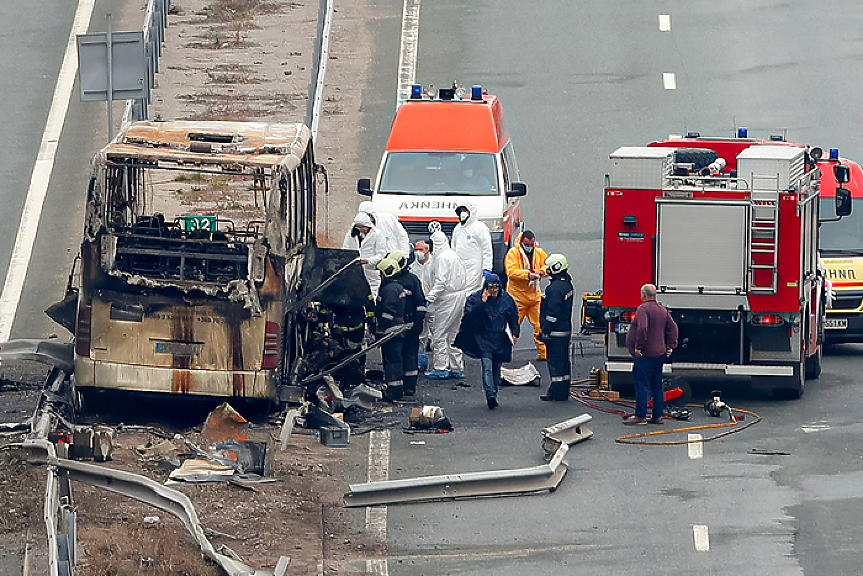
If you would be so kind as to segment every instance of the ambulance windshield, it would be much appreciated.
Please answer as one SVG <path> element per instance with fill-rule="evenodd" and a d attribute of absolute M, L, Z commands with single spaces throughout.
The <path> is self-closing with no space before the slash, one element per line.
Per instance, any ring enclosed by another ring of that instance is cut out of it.
<path fill-rule="evenodd" d="M 457 195 L 494 196 L 499 194 L 499 187 L 497 183 L 497 171 L 495 155 L 490 153 L 427 152 L 390 152 L 386 159 L 378 192 L 388 194 L 443 196 Z"/>

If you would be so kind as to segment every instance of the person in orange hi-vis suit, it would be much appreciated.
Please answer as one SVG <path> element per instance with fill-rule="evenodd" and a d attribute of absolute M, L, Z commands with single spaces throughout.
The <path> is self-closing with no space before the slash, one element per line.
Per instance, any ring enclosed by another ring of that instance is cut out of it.
<path fill-rule="evenodd" d="M 527 230 L 519 234 L 513 247 L 507 252 L 505 259 L 505 269 L 508 280 L 506 290 L 514 300 L 518 310 L 519 324 L 526 317 L 534 329 L 534 339 L 536 344 L 539 360 L 545 360 L 547 356 L 546 344 L 539 340 L 540 328 L 540 308 L 542 293 L 540 286 L 540 280 L 545 274 L 545 262 L 548 254 L 536 243 L 534 232 Z"/>

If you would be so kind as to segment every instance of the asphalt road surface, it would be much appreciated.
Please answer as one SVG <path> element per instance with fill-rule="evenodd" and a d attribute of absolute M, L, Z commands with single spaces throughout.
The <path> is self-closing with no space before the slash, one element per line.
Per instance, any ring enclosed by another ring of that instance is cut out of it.
<path fill-rule="evenodd" d="M 390 445 L 390 478 L 531 466 L 542 462 L 540 428 L 587 411 L 595 437 L 569 451 L 569 471 L 556 493 L 536 496 L 389 506 L 386 512 L 391 574 L 730 574 L 858 574 L 863 564 L 860 487 L 863 451 L 859 444 L 862 347 L 850 345 L 832 348 L 824 360 L 824 372 L 800 401 L 777 401 L 751 391 L 746 382 L 708 381 L 694 384 L 695 401 L 702 402 L 715 387 L 731 405 L 758 413 L 764 421 L 743 431 L 703 444 L 703 459 L 690 458 L 688 446 L 636 446 L 615 444 L 615 437 L 634 432 L 621 424 L 619 415 L 602 413 L 573 402 L 550 405 L 539 401 L 536 388 L 507 388 L 501 395 L 499 410 L 486 410 L 476 367 L 469 363 L 467 388 L 441 382 L 421 385 L 423 402 L 440 404 L 457 428 L 452 434 L 418 437 L 393 432 Z M 502 99 L 528 194 L 522 205 L 527 223 L 547 250 L 567 253 L 579 293 L 600 288 L 602 187 L 609 153 L 623 145 L 642 145 L 672 134 L 733 135 L 736 126 L 746 126 L 753 137 L 787 133 L 788 139 L 840 150 L 846 158 L 863 159 L 857 70 L 863 50 L 861 14 L 849 0 L 823 7 L 775 1 L 611 2 L 459 2 L 447 0 L 422 3 L 416 82 L 441 85 L 456 79 L 465 85 L 482 84 Z M 393 108 L 390 96 L 397 75 L 393 63 L 381 57 L 368 82 L 368 167 L 376 167 Z M 397 19 L 378 19 L 376 45 L 398 47 Z M 576 361 L 575 378 L 602 364 L 601 349 L 591 348 Z M 718 423 L 696 406 L 690 422 L 664 428 Z M 532 360 L 529 338 L 520 339 L 516 361 Z M 401 11 L 401 2 L 378 3 L 379 12 Z M 661 30 L 662 15 L 670 16 L 670 31 Z M 715 430 L 697 430 L 707 439 Z M 685 433 L 661 438 L 685 439 Z"/>

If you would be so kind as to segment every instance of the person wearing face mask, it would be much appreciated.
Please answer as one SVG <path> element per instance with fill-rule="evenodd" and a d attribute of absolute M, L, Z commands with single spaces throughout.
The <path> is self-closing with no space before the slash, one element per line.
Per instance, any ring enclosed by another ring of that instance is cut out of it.
<path fill-rule="evenodd" d="M 464 378 L 462 352 L 456 348 L 452 344 L 458 330 L 464 308 L 466 281 L 464 263 L 450 247 L 446 235 L 438 229 L 431 236 L 434 253 L 434 283 L 425 297 L 430 304 L 428 312 L 431 317 L 431 335 L 433 351 L 432 371 L 426 371 L 425 376 L 432 379 Z"/>
<path fill-rule="evenodd" d="M 434 282 L 433 267 L 433 257 L 428 243 L 424 241 L 419 241 L 415 244 L 414 251 L 414 260 L 409 266 L 410 272 L 416 276 L 420 281 L 422 289 L 424 294 L 428 294 L 432 287 Z M 431 315 L 426 313 L 419 338 L 419 351 L 418 358 L 420 368 L 424 370 L 428 367 L 428 358 L 427 354 L 430 344 L 430 327 Z"/>
<path fill-rule="evenodd" d="M 506 290 L 514 300 L 518 310 L 518 319 L 520 324 L 526 316 L 534 329 L 534 339 L 536 344 L 539 360 L 547 360 L 547 347 L 539 338 L 541 329 L 540 318 L 540 309 L 542 294 L 540 287 L 540 280 L 545 274 L 547 253 L 537 244 L 534 233 L 528 229 L 516 237 L 515 245 L 507 253 L 505 259 L 505 268 L 508 279 Z"/>
<path fill-rule="evenodd" d="M 384 238 L 380 234 L 367 213 L 359 212 L 355 217 L 352 223 L 351 228 L 345 236 L 342 247 L 343 249 L 358 250 L 366 279 L 373 297 L 377 297 L 381 281 L 379 272 L 376 268 L 377 264 L 385 257 L 388 252 Z"/>
<path fill-rule="evenodd" d="M 388 251 L 398 250 L 407 255 L 410 251 L 409 236 L 404 228 L 394 214 L 388 212 L 378 211 L 374 204 L 370 201 L 362 201 L 359 206 L 358 211 L 367 213 L 370 216 L 378 231 L 384 238 Z"/>
<path fill-rule="evenodd" d="M 477 219 L 477 204 L 471 200 L 457 206 L 455 211 L 459 218 L 459 223 L 455 227 L 452 234 L 452 246 L 456 253 L 464 262 L 467 276 L 468 288 L 468 293 L 478 290 L 483 286 L 484 276 L 491 272 L 493 264 L 493 252 L 491 235 L 487 225 Z"/>

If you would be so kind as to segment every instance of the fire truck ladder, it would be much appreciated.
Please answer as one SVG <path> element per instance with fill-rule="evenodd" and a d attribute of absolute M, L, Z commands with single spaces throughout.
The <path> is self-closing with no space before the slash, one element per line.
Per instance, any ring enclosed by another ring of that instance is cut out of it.
<path fill-rule="evenodd" d="M 770 176 L 750 175 L 752 209 L 749 234 L 750 255 L 749 276 L 749 292 L 759 294 L 776 294 L 778 283 L 778 238 L 780 175 Z M 763 277 L 769 273 L 770 283 L 766 284 Z"/>

